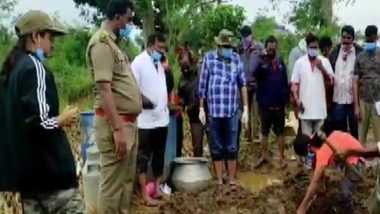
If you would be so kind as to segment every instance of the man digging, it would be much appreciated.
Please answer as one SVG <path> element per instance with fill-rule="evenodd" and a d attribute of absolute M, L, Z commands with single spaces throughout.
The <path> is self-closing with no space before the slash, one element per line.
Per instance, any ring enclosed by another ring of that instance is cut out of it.
<path fill-rule="evenodd" d="M 351 150 L 359 150 L 363 148 L 359 141 L 347 133 L 339 131 L 334 131 L 326 138 L 324 132 L 319 132 L 310 137 L 307 135 L 298 135 L 294 142 L 294 149 L 297 155 L 304 156 L 311 150 L 315 153 L 316 158 L 313 165 L 314 171 L 309 185 L 306 194 L 297 210 L 297 214 L 305 214 L 316 198 L 318 189 L 323 193 L 326 189 L 324 179 L 324 174 L 325 170 L 330 164 L 334 163 L 334 154 L 336 151 Z M 349 156 L 346 161 L 346 164 L 344 176 L 341 181 L 340 190 L 341 188 L 341 206 L 344 211 L 343 213 L 348 214 L 354 213 L 353 200 L 353 192 L 358 182 L 361 178 L 361 173 L 364 168 L 364 160 L 357 156 Z"/>

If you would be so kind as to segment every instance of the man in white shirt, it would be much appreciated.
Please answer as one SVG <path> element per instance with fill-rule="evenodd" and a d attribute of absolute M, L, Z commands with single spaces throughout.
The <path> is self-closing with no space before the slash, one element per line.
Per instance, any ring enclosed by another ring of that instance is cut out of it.
<path fill-rule="evenodd" d="M 139 143 L 137 159 L 137 166 L 139 177 L 139 182 L 143 199 L 146 201 L 147 205 L 158 205 L 157 201 L 149 196 L 145 189 L 147 181 L 146 177 L 149 161 L 152 157 L 152 170 L 155 181 L 156 195 L 160 196 L 159 183 L 163 172 L 165 153 L 165 146 L 168 132 L 167 127 L 169 123 L 168 98 L 164 67 L 161 64 L 161 60 L 165 47 L 165 39 L 163 35 L 159 34 L 153 34 L 148 39 L 148 48 L 134 59 L 131 65 L 133 73 L 141 92 L 143 100 L 143 111 L 138 117 L 139 139 Z"/>
<path fill-rule="evenodd" d="M 363 50 L 360 46 L 354 43 L 355 35 L 355 29 L 351 26 L 344 26 L 341 31 L 341 43 L 333 51 L 330 57 L 330 61 L 334 71 L 334 81 L 333 104 L 333 108 L 331 114 L 331 118 L 334 125 L 334 129 L 347 132 L 349 130 L 350 134 L 358 140 L 358 121 L 355 117 L 353 99 L 353 76 L 356 59 L 356 56 Z"/>
<path fill-rule="evenodd" d="M 322 56 L 319 56 L 318 43 L 318 37 L 310 33 L 306 38 L 307 48 L 307 54 L 296 61 L 291 79 L 292 85 L 292 91 L 295 102 L 298 109 L 299 117 L 301 121 L 301 130 L 303 134 L 310 135 L 318 131 L 323 124 L 323 120 L 327 117 L 327 113 L 325 95 L 324 77 L 329 79 L 331 84 L 333 80 L 333 73 L 332 68 L 328 60 Z"/>

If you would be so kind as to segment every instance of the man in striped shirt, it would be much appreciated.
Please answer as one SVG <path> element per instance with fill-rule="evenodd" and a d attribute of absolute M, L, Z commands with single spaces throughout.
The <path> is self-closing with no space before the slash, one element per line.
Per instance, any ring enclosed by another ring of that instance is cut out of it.
<path fill-rule="evenodd" d="M 242 62 L 237 54 L 233 52 L 233 48 L 232 41 L 233 33 L 227 30 L 222 30 L 215 39 L 218 49 L 205 54 L 201 70 L 199 89 L 200 106 L 199 119 L 204 125 L 206 121 L 206 115 L 203 107 L 205 100 L 207 101 L 211 141 L 211 155 L 214 162 L 218 183 L 222 185 L 223 160 L 227 160 L 228 165 L 229 183 L 233 188 L 236 184 L 235 181 L 237 148 L 239 115 L 240 97 L 242 97 L 244 109 L 241 119 L 246 128 L 248 124 L 248 109 L 247 96 L 246 79 L 244 75 Z"/>

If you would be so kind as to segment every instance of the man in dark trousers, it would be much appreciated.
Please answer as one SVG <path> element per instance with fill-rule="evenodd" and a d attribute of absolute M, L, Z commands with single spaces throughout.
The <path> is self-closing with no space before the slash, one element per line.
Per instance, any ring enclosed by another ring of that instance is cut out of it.
<path fill-rule="evenodd" d="M 333 124 L 333 130 L 349 131 L 351 135 L 358 139 L 358 121 L 354 114 L 353 89 L 352 79 L 357 55 L 362 52 L 362 48 L 354 42 L 355 38 L 355 29 L 351 26 L 347 25 L 342 28 L 341 33 L 341 43 L 334 48 L 329 58 L 331 64 L 334 71 L 334 88 L 332 96 L 333 105 L 329 116 Z"/>
<path fill-rule="evenodd" d="M 262 154 L 255 166 L 258 167 L 264 162 L 268 161 L 268 137 L 269 133 L 272 128 L 277 138 L 277 143 L 279 151 L 279 162 L 278 167 L 283 169 L 286 165 L 284 161 L 284 138 L 285 116 L 285 107 L 288 102 L 290 93 L 289 91 L 286 66 L 282 58 L 277 53 L 277 46 L 278 48 L 277 39 L 273 36 L 269 36 L 265 42 L 266 52 L 258 66 L 254 71 L 254 76 L 257 83 L 257 101 L 259 106 L 262 140 Z"/>

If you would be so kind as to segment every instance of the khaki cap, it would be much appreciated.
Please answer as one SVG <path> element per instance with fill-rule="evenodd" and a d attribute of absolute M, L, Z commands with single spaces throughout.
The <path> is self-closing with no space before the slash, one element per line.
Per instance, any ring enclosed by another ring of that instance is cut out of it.
<path fill-rule="evenodd" d="M 23 15 L 18 21 L 16 24 L 16 31 L 17 35 L 21 36 L 29 34 L 33 32 L 34 31 L 50 31 L 59 35 L 62 35 L 67 33 L 67 32 L 61 24 L 54 20 L 46 13 L 42 11 L 36 10 L 31 10 Z"/>
<path fill-rule="evenodd" d="M 234 34 L 232 32 L 225 29 L 221 30 L 218 36 L 214 38 L 217 45 L 224 46 L 226 45 L 233 46 L 233 38 Z"/>

